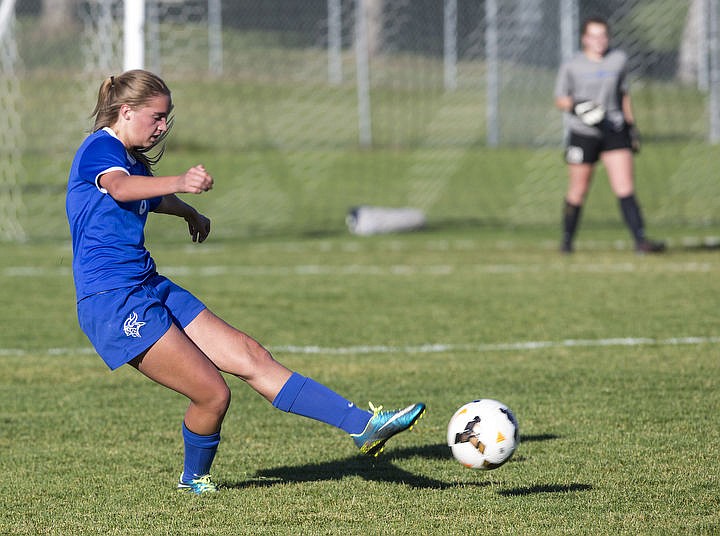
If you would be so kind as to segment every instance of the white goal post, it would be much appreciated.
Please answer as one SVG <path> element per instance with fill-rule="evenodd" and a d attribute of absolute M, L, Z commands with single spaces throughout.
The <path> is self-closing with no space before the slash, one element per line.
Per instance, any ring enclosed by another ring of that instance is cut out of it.
<path fill-rule="evenodd" d="M 146 19 L 146 6 L 151 3 L 156 10 L 158 4 L 181 4 L 176 0 L 127 0 L 123 0 L 124 13 L 123 24 L 123 69 L 127 70 L 146 67 L 146 25 L 151 27 L 154 21 Z M 209 71 L 215 75 L 221 75 L 223 70 L 222 23 L 222 0 L 207 0 L 208 57 Z M 157 38 L 157 32 L 149 28 L 147 33 L 153 34 Z M 154 43 L 156 49 L 158 44 Z"/>
<path fill-rule="evenodd" d="M 22 208 L 22 191 L 18 180 L 21 173 L 21 158 L 23 134 L 21 126 L 19 109 L 21 100 L 19 83 L 16 72 L 19 59 L 14 36 L 15 10 L 15 0 L 3 0 L 0 4 L 0 241 L 24 241 L 25 233 L 20 221 L 20 212 Z"/>
<path fill-rule="evenodd" d="M 144 29 L 145 21 L 145 0 L 124 0 L 124 36 L 123 40 L 124 46 L 123 62 L 124 70 L 137 69 L 142 69 L 145 65 L 145 57 L 144 59 L 145 47 Z"/>
<path fill-rule="evenodd" d="M 10 24 L 10 20 L 14 13 L 15 4 L 15 0 L 3 0 L 0 6 L 0 40 L 4 38 L 5 34 L 8 30 Z"/>

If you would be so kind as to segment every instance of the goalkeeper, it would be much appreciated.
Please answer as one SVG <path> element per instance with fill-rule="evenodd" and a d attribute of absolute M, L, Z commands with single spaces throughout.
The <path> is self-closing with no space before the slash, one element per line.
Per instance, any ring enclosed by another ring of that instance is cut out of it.
<path fill-rule="evenodd" d="M 627 77 L 627 56 L 623 51 L 609 48 L 609 26 L 602 18 L 588 18 L 582 25 L 581 39 L 582 51 L 561 66 L 555 83 L 555 106 L 567 114 L 569 133 L 565 154 L 569 172 L 569 184 L 565 200 L 561 249 L 562 253 L 571 253 L 582 207 L 591 184 L 595 164 L 601 160 L 606 170 L 612 191 L 618 197 L 621 212 L 635 242 L 635 250 L 639 253 L 655 253 L 665 250 L 665 243 L 646 239 L 642 212 L 635 196 L 633 156 L 640 148 L 640 138 L 635 125 Z"/>

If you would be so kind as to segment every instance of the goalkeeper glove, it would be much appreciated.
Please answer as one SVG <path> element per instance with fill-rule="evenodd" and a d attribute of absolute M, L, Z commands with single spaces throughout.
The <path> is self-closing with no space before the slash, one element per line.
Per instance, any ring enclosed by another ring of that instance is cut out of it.
<path fill-rule="evenodd" d="M 631 142 L 631 146 L 632 152 L 636 154 L 640 152 L 641 144 L 641 139 L 640 134 L 637 128 L 634 123 L 627 123 L 628 130 Z"/>
<path fill-rule="evenodd" d="M 572 113 L 579 117 L 583 123 L 589 126 L 594 126 L 601 122 L 605 115 L 605 111 L 602 105 L 589 101 L 581 101 L 573 104 Z"/>

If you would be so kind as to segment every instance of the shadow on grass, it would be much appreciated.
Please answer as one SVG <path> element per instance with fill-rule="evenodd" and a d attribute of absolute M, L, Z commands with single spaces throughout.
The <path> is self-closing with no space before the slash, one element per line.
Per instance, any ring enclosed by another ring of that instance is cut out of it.
<path fill-rule="evenodd" d="M 480 487 L 487 486 L 489 482 L 446 482 L 407 471 L 392 463 L 401 460 L 416 457 L 433 460 L 452 460 L 449 447 L 443 443 L 396 449 L 390 449 L 377 458 L 364 457 L 359 455 L 337 460 L 301 465 L 276 467 L 257 471 L 253 477 L 242 481 L 224 482 L 223 487 L 234 489 L 254 487 L 267 487 L 282 484 L 291 483 L 339 480 L 349 476 L 358 476 L 366 480 L 402 484 L 416 488 L 435 489 L 439 490 L 457 487 Z M 557 438 L 554 434 L 524 436 L 521 440 L 526 442 L 551 440 Z M 549 489 L 555 486 L 545 486 Z M 509 494 L 522 494 L 518 492 Z M 524 460 L 520 457 L 517 461 Z"/>
<path fill-rule="evenodd" d="M 421 457 L 429 459 L 449 459 L 449 450 L 446 444 L 436 444 L 389 451 L 376 458 L 364 457 L 359 455 L 327 462 L 294 466 L 285 466 L 257 471 L 254 477 L 244 481 L 223 483 L 225 488 L 263 487 L 289 483 L 339 480 L 349 476 L 358 476 L 367 480 L 379 482 L 388 482 L 407 485 L 415 488 L 444 489 L 460 486 L 484 486 L 488 483 L 450 483 L 409 472 L 394 465 L 393 461 L 414 457 Z"/>
<path fill-rule="evenodd" d="M 351 476 L 358 476 L 368 481 L 385 482 L 408 485 L 414 488 L 439 489 L 445 489 L 459 485 L 445 482 L 409 472 L 396 466 L 390 461 L 386 459 L 372 460 L 354 457 L 321 463 L 278 467 L 258 471 L 254 477 L 240 482 L 226 482 L 223 487 L 232 488 L 264 487 L 290 483 L 310 482 L 339 480 Z M 483 482 L 477 485 L 485 485 Z"/>
<path fill-rule="evenodd" d="M 524 496 L 545 493 L 566 493 L 592 490 L 592 486 L 587 484 L 576 484 L 562 485 L 555 485 L 551 484 L 530 486 L 531 487 L 523 487 L 513 488 L 506 490 L 499 491 L 498 494 L 505 496 Z"/>
<path fill-rule="evenodd" d="M 720 241 L 716 240 L 704 240 L 702 243 L 684 245 L 678 248 L 683 251 L 689 252 L 720 251 Z"/>
<path fill-rule="evenodd" d="M 561 437 L 553 434 L 545 434 L 523 435 L 521 432 L 520 439 L 520 444 L 532 442 L 536 442 L 554 440 Z"/>

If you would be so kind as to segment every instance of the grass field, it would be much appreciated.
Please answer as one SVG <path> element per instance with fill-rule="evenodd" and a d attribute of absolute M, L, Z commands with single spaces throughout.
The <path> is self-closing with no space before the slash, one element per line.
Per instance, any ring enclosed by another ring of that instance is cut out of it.
<path fill-rule="evenodd" d="M 669 238 L 669 253 L 656 257 L 635 256 L 603 173 L 599 173 L 584 214 L 576 255 L 562 258 L 556 251 L 565 174 L 558 143 L 485 148 L 484 100 L 474 86 L 451 95 L 429 88 L 382 83 L 373 90 L 374 149 L 357 149 L 354 87 L 320 91 L 304 74 L 326 67 L 320 51 L 268 54 L 266 49 L 237 46 L 238 67 L 258 64 L 261 69 L 222 82 L 168 72 L 178 108 L 176 125 L 158 173 L 174 173 L 202 161 L 217 179 L 212 193 L 191 200 L 213 219 L 214 232 L 204 245 L 187 244 L 182 223 L 155 215 L 148 227 L 148 244 L 162 271 L 198 295 L 218 314 L 266 344 L 281 361 L 363 405 L 370 401 L 392 408 L 422 399 L 430 409 L 415 430 L 391 440 L 382 459 L 364 460 L 340 430 L 279 412 L 232 377 L 233 400 L 212 474 L 225 489 L 213 497 L 182 497 L 173 489 L 183 461 L 180 423 L 187 401 L 130 370 L 107 371 L 77 326 L 63 194 L 68 168 L 94 102 L 86 77 L 65 67 L 81 61 L 75 33 L 54 47 L 41 33 L 24 31 L 24 102 L 20 220 L 29 242 L 2 244 L 0 336 L 0 534 L 54 535 L 271 534 L 715 534 L 720 532 L 720 410 L 719 227 L 717 163 L 720 146 L 704 144 L 704 97 L 692 90 L 645 83 L 635 91 L 646 145 L 637 161 L 638 189 L 651 237 Z M 458 406 L 480 397 L 498 398 L 512 408 L 520 421 L 521 445 L 510 463 L 492 472 L 468 471 L 453 460 L 445 443 L 446 423 Z M 503 103 L 516 139 L 559 136 L 559 114 L 537 100 L 536 80 L 550 92 L 550 74 L 516 72 L 513 98 Z M 343 220 L 350 205 L 418 206 L 428 212 L 429 228 L 417 233 L 360 238 L 348 235 Z M 270 60 L 281 63 L 288 78 L 266 79 Z M 428 66 L 406 63 L 401 82 Z M 61 56 L 53 70 L 43 68 L 50 51 Z M 47 102 L 59 102 L 48 128 Z M 550 113 L 558 128 L 544 124 Z"/>
<path fill-rule="evenodd" d="M 234 397 L 213 472 L 224 492 L 209 498 L 180 497 L 173 489 L 183 460 L 179 425 L 187 402 L 128 369 L 109 373 L 77 327 L 63 199 L 70 154 L 24 154 L 22 223 L 31 240 L 23 244 L 2 244 L 3 307 L 0 311 L 0 470 L 6 479 L 0 499 L 0 534 L 444 534 L 450 532 L 506 534 L 566 534 L 713 533 L 720 532 L 718 394 L 720 331 L 718 324 L 717 182 L 709 171 L 719 148 L 673 140 L 651 142 L 638 160 L 638 185 L 651 236 L 670 239 L 670 253 L 660 257 L 635 257 L 602 172 L 585 211 L 576 256 L 564 259 L 556 253 L 564 171 L 557 148 L 411 147 L 356 150 L 255 147 L 232 151 L 223 147 L 229 138 L 186 129 L 171 141 L 158 173 L 171 173 L 202 161 L 218 180 L 212 193 L 191 200 L 213 219 L 214 233 L 204 245 L 186 244 L 182 223 L 157 215 L 148 226 L 148 242 L 163 272 L 199 295 L 215 312 L 262 340 L 285 364 L 330 386 L 361 405 L 370 400 L 390 408 L 423 399 L 430 410 L 414 431 L 394 439 L 378 462 L 359 458 L 351 441 L 337 430 L 276 411 L 237 380 L 231 381 Z M 479 397 L 497 398 L 512 407 L 521 422 L 521 446 L 510 463 L 491 473 L 469 471 L 453 461 L 444 442 L 447 422 L 457 406 Z M 399 206 L 416 203 L 428 211 L 429 228 L 414 234 L 363 238 L 349 236 L 343 223 L 347 207 L 360 203 Z"/>
<path fill-rule="evenodd" d="M 351 441 L 338 430 L 275 410 L 237 380 L 229 378 L 234 395 L 213 473 L 225 489 L 215 497 L 178 496 L 173 487 L 181 466 L 180 422 L 186 403 L 182 397 L 155 385 L 129 369 L 109 373 L 76 326 L 68 244 L 55 242 L 5 246 L 0 262 L 5 306 L 0 311 L 0 470 L 5 477 L 0 502 L 0 534 L 435 534 L 458 533 L 521 534 L 707 534 L 720 532 L 720 434 L 718 430 L 720 349 L 717 308 L 720 283 L 717 250 L 684 241 L 681 229 L 662 229 L 674 245 L 666 256 L 640 258 L 616 241 L 626 232 L 619 226 L 585 228 L 576 255 L 564 259 L 555 252 L 555 229 L 510 229 L 450 225 L 412 234 L 361 239 L 338 233 L 322 237 L 219 238 L 198 246 L 181 243 L 183 228 L 178 222 L 176 240 L 154 238 L 157 227 L 150 226 L 149 244 L 163 271 L 201 296 L 214 311 L 258 337 L 286 364 L 329 385 L 361 405 L 369 400 L 390 407 L 424 399 L 430 410 L 413 431 L 393 439 L 378 462 L 359 457 Z M 458 405 L 479 397 L 499 398 L 516 411 L 521 427 L 521 445 L 510 463 L 493 472 L 471 472 L 453 461 L 445 442 L 445 424 Z"/>

